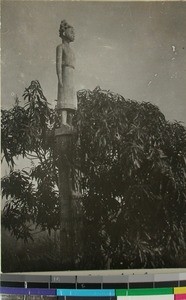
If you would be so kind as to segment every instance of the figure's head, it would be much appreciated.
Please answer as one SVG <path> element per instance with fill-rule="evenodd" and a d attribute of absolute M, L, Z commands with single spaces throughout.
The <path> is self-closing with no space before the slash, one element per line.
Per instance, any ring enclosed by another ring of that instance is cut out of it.
<path fill-rule="evenodd" d="M 59 32 L 59 36 L 64 40 L 67 40 L 69 42 L 73 42 L 75 37 L 74 30 L 74 28 L 65 21 L 67 20 L 62 20 L 64 21 L 61 21 Z"/>

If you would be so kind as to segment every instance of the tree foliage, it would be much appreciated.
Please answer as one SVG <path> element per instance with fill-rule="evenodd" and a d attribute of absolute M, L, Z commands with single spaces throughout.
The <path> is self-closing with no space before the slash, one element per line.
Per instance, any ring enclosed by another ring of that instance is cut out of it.
<path fill-rule="evenodd" d="M 33 223 L 45 230 L 55 229 L 59 227 L 59 201 L 57 184 L 57 170 L 54 158 L 54 136 L 52 132 L 55 122 L 55 111 L 51 109 L 44 96 L 42 90 L 38 81 L 32 81 L 30 86 L 25 91 L 23 95 L 25 102 L 25 106 L 20 106 L 17 98 L 14 108 L 7 110 L 2 110 L 2 148 L 3 156 L 10 167 L 10 174 L 2 179 L 2 196 L 6 197 L 7 201 L 5 205 L 2 220 L 4 225 L 18 238 L 22 238 L 26 240 L 32 237 L 30 225 Z M 23 170 L 14 170 L 15 164 L 15 159 L 21 157 L 31 161 L 32 166 Z"/>
<path fill-rule="evenodd" d="M 186 176 L 186 131 L 184 126 L 178 122 L 172 123 L 166 120 L 158 107 L 148 102 L 140 102 L 125 99 L 120 95 L 107 91 L 101 90 L 98 86 L 94 91 L 84 90 L 78 92 L 78 110 L 73 120 L 77 133 L 74 144 L 75 150 L 75 156 L 72 161 L 74 170 L 80 175 L 76 179 L 82 195 L 79 199 L 83 208 L 83 228 L 82 237 L 84 241 L 82 253 L 76 253 L 79 258 L 79 268 L 105 268 L 109 263 L 112 268 L 126 268 L 174 266 L 176 259 L 185 248 Z M 59 207 L 57 157 L 55 151 L 54 129 L 58 126 L 58 119 L 54 110 L 49 106 L 38 81 L 33 81 L 28 89 L 24 93 L 25 105 L 20 107 L 18 100 L 11 110 L 2 110 L 2 151 L 7 162 L 12 168 L 10 174 L 2 179 L 2 188 L 3 194 L 7 199 L 3 214 L 3 224 L 19 238 L 27 239 L 31 237 L 30 222 L 49 230 L 59 228 Z M 37 157 L 37 162 L 28 170 L 13 170 L 15 158 L 21 156 L 33 160 Z"/>
<path fill-rule="evenodd" d="M 89 227 L 98 232 L 95 247 L 99 246 L 103 254 L 112 259 L 112 267 L 122 266 L 127 267 L 144 267 L 161 266 L 165 263 L 173 261 L 185 244 L 186 182 L 186 161 L 185 157 L 186 151 L 186 132 L 184 126 L 177 122 L 172 123 L 168 122 L 158 108 L 150 103 L 126 100 L 121 96 L 98 88 L 93 91 L 84 91 L 79 94 L 80 100 L 77 125 L 79 129 L 81 143 L 79 150 L 79 156 L 81 160 L 81 169 L 84 176 L 82 180 L 82 186 L 85 192 L 83 197 L 87 232 L 86 239 L 90 246 L 92 239 L 92 233 Z"/>

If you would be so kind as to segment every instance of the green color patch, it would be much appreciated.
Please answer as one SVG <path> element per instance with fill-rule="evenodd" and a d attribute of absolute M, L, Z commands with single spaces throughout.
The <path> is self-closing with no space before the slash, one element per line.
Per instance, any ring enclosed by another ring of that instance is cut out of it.
<path fill-rule="evenodd" d="M 129 296 L 146 295 L 161 295 L 174 294 L 174 288 L 146 288 L 144 289 L 117 289 L 116 292 L 116 296 Z"/>
<path fill-rule="evenodd" d="M 128 291 L 130 290 L 124 289 L 117 289 L 115 290 L 116 296 L 124 296 L 128 295 Z"/>

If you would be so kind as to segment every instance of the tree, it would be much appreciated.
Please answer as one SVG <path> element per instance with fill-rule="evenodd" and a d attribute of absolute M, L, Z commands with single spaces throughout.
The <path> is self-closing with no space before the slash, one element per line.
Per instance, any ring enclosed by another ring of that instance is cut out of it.
<path fill-rule="evenodd" d="M 23 95 L 25 102 L 24 106 L 19 105 L 19 100 L 17 99 L 14 107 L 9 110 L 2 110 L 2 151 L 5 159 L 10 168 L 10 174 L 2 179 L 2 195 L 7 198 L 2 219 L 4 226 L 8 228 L 17 238 L 22 238 L 26 241 L 27 239 L 32 237 L 30 228 L 31 222 L 45 230 L 57 229 L 59 225 L 59 207 L 57 183 L 57 170 L 54 158 L 54 137 L 51 133 L 55 119 L 55 112 L 49 106 L 38 81 L 32 81 L 30 86 L 25 91 Z M 15 159 L 19 157 L 25 158 L 32 162 L 32 167 L 21 170 L 14 170 Z M 36 164 L 33 163 L 36 159 Z"/>
<path fill-rule="evenodd" d="M 77 246 L 77 267 L 84 268 L 105 269 L 108 265 L 113 268 L 125 268 L 152 267 L 175 266 L 177 257 L 182 254 L 185 248 L 186 176 L 186 129 L 180 122 L 168 122 L 158 108 L 150 103 L 124 99 L 121 95 L 102 90 L 98 86 L 94 91 L 84 90 L 78 92 L 78 110 L 73 121 L 77 131 L 74 143 L 75 155 L 72 161 L 74 173 L 74 181 L 80 190 L 82 196 L 77 199 L 82 208 L 83 229 L 80 236 L 83 241 L 83 250 L 79 251 Z M 32 237 L 29 227 L 31 222 L 45 230 L 59 229 L 59 210 L 57 157 L 55 151 L 54 130 L 58 125 L 58 120 L 54 109 L 50 108 L 38 82 L 34 80 L 24 94 L 26 104 L 20 107 L 18 100 L 12 110 L 2 110 L 2 149 L 5 159 L 12 169 L 9 175 L 3 178 L 2 183 L 3 194 L 7 199 L 2 218 L 3 224 L 19 238 L 27 239 Z M 17 155 L 31 159 L 37 158 L 37 163 L 28 170 L 17 171 L 13 170 L 14 160 Z"/>
<path fill-rule="evenodd" d="M 78 94 L 80 98 L 78 122 L 81 143 L 78 156 L 81 160 L 81 170 L 84 175 L 82 179 L 83 197 L 85 216 L 86 239 L 88 247 L 94 242 L 93 248 L 99 247 L 100 252 L 105 256 L 112 259 L 111 266 L 115 268 L 122 267 L 128 268 L 164 266 L 175 265 L 175 257 L 179 255 L 185 246 L 185 239 L 186 177 L 186 132 L 184 126 L 177 122 L 171 123 L 165 120 L 164 116 L 157 107 L 147 102 L 140 103 L 135 101 L 126 100 L 121 96 L 98 88 L 93 91 L 84 91 Z M 93 241 L 92 236 L 97 236 Z"/>

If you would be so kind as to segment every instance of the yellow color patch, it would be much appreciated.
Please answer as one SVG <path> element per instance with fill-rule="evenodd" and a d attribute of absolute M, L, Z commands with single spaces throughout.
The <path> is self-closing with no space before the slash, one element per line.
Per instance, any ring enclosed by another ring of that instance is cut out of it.
<path fill-rule="evenodd" d="M 174 290 L 174 294 L 186 294 L 186 287 L 175 287 Z"/>

